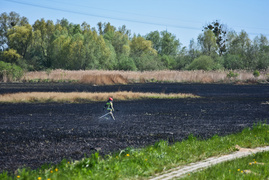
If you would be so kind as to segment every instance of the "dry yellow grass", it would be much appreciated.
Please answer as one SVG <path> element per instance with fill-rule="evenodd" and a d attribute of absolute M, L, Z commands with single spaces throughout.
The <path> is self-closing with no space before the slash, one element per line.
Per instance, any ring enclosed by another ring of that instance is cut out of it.
<path fill-rule="evenodd" d="M 59 69 L 57 70 L 53 70 L 50 72 L 43 71 L 29 72 L 25 73 L 22 79 L 23 80 L 27 81 L 35 79 L 42 79 L 40 80 L 48 79 L 52 81 L 67 80 L 73 80 L 78 81 L 82 83 L 86 83 L 99 85 L 110 84 L 125 84 L 129 82 L 138 82 L 157 81 L 180 82 L 186 82 L 209 83 L 224 82 L 228 81 L 229 83 L 230 79 L 226 77 L 229 71 L 203 71 L 199 70 L 193 71 L 171 71 L 167 70 L 159 71 L 146 71 L 142 72 L 134 71 L 116 71 L 94 70 L 83 70 L 75 71 L 63 70 Z M 235 71 L 233 72 L 238 73 L 238 77 L 235 79 L 241 81 L 254 80 L 265 80 L 269 78 L 269 71 L 260 72 L 260 76 L 256 79 L 253 75 L 253 72 L 240 70 L 241 71 Z"/>
<path fill-rule="evenodd" d="M 57 92 L 36 92 L 22 93 L 6 94 L 0 95 L 0 102 L 20 103 L 23 102 L 67 102 L 76 103 L 80 102 L 99 101 L 106 101 L 109 97 L 113 97 L 116 101 L 123 100 L 132 100 L 137 99 L 156 98 L 162 99 L 171 98 L 196 98 L 200 97 L 192 94 L 175 94 L 153 93 L 147 93 L 133 92 L 121 91 L 123 92 L 105 93 L 98 93 L 76 92 L 65 93 Z"/>

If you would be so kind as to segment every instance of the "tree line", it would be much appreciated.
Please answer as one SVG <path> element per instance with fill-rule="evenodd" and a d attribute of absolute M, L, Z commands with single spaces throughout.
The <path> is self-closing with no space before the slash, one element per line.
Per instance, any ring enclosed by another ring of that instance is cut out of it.
<path fill-rule="evenodd" d="M 172 70 L 204 70 L 233 69 L 258 70 L 269 68 L 269 43 L 267 38 L 262 34 L 251 40 L 248 35 L 244 30 L 238 33 L 232 30 L 227 31 L 227 26 L 216 20 L 208 24 L 201 28 L 201 32 L 196 40 L 192 39 L 188 47 L 181 47 L 180 41 L 172 33 L 165 31 L 152 31 L 144 36 L 133 34 L 127 29 L 125 25 L 117 28 L 109 23 L 103 23 L 99 22 L 96 27 L 92 27 L 84 21 L 82 24 L 74 24 L 63 18 L 55 23 L 53 21 L 44 19 L 36 20 L 34 24 L 30 25 L 26 17 L 21 17 L 18 13 L 14 12 L 7 13 L 5 12 L 0 15 L 0 70 L 12 66 L 30 71 L 37 70 L 54 69 L 83 70 L 93 69 L 116 70 L 125 70 L 138 71 L 167 69 Z"/>

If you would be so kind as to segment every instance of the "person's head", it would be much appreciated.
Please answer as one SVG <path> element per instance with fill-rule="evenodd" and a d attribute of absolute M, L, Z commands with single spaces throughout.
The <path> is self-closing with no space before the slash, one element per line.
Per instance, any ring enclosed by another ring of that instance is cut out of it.
<path fill-rule="evenodd" d="M 111 97 L 107 100 L 112 101 L 113 101 L 113 98 Z"/>

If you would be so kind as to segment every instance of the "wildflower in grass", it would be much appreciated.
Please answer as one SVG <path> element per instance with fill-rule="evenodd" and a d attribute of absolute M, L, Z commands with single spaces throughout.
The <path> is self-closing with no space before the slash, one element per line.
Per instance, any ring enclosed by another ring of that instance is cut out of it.
<path fill-rule="evenodd" d="M 125 155 L 128 157 L 131 155 L 127 154 Z"/>
<path fill-rule="evenodd" d="M 147 161 L 147 159 L 144 160 Z"/>
<path fill-rule="evenodd" d="M 47 180 L 51 180 L 49 177 Z"/>
<path fill-rule="evenodd" d="M 242 174 L 244 171 L 241 171 Z"/>
<path fill-rule="evenodd" d="M 258 163 L 256 162 L 255 160 L 254 164 Z"/>
<path fill-rule="evenodd" d="M 20 178 L 19 174 L 17 177 L 18 178 Z"/>
<path fill-rule="evenodd" d="M 53 170 L 51 170 L 50 173 L 53 173 Z"/>
<path fill-rule="evenodd" d="M 252 163 L 249 163 L 249 165 L 252 165 Z"/>
<path fill-rule="evenodd" d="M 56 167 L 55 171 L 57 172 L 58 170 Z"/>
<path fill-rule="evenodd" d="M 39 177 L 38 176 L 38 180 L 41 180 L 43 178 Z"/>
<path fill-rule="evenodd" d="M 236 170 L 239 172 L 240 170 L 241 169 Z"/>

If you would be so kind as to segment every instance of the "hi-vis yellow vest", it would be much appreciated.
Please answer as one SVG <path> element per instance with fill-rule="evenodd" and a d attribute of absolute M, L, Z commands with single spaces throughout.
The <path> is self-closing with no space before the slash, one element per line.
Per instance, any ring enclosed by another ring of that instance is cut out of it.
<path fill-rule="evenodd" d="M 112 109 L 111 102 L 107 102 L 106 104 L 107 108 L 107 110 L 111 111 Z"/>

